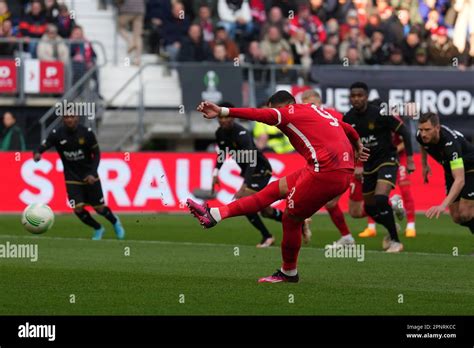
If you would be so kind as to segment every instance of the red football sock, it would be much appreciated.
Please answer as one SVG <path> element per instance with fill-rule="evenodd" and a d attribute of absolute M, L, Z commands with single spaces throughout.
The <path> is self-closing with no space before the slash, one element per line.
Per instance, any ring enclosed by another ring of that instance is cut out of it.
<path fill-rule="evenodd" d="M 355 180 L 351 182 L 351 187 L 352 185 L 350 192 L 350 197 L 349 195 L 350 200 L 359 202 L 364 200 L 363 199 L 362 182 L 359 180 Z"/>
<path fill-rule="evenodd" d="M 259 212 L 276 201 L 282 198 L 280 194 L 279 185 L 279 181 L 277 180 L 269 184 L 261 191 L 249 196 L 238 199 L 230 204 L 218 207 L 221 218 L 223 219 L 235 216 L 246 215 Z"/>
<path fill-rule="evenodd" d="M 404 186 L 399 186 L 407 216 L 407 222 L 415 222 L 415 206 L 414 199 L 412 194 L 410 185 L 402 185 Z"/>
<path fill-rule="evenodd" d="M 301 247 L 302 235 L 301 231 L 303 223 L 303 221 L 298 221 L 290 217 L 285 213 L 282 220 L 283 228 L 283 237 L 281 245 L 283 264 L 282 266 L 283 270 L 293 270 L 297 268 L 297 262 L 299 251 Z"/>
<path fill-rule="evenodd" d="M 346 223 L 344 215 L 338 204 L 331 208 L 326 208 L 330 216 L 332 221 L 339 231 L 342 236 L 350 235 L 350 232 Z"/>
<path fill-rule="evenodd" d="M 367 218 L 369 224 L 373 224 L 376 223 L 374 219 L 372 217 L 368 216 L 368 220 Z"/>

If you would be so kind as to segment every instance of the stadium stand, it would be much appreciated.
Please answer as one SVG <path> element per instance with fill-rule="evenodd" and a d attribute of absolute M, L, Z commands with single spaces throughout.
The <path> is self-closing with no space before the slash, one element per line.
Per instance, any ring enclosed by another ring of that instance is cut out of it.
<path fill-rule="evenodd" d="M 369 69 L 390 69 L 394 66 L 404 69 L 415 69 L 421 66 L 437 66 L 447 70 L 471 71 L 474 59 L 474 6 L 471 1 L 425 0 L 355 0 L 351 1 L 291 0 L 280 1 L 262 0 L 217 0 L 177 1 L 127 0 L 116 2 L 92 0 L 44 1 L 22 1 L 0 0 L 0 56 L 3 62 L 9 59 L 38 59 L 42 62 L 62 62 L 64 67 L 63 88 L 38 91 L 25 83 L 22 67 L 17 70 L 17 85 L 1 90 L 2 109 L 13 108 L 19 125 L 30 124 L 30 129 L 25 131 L 27 138 L 39 139 L 41 135 L 31 134 L 51 126 L 52 108 L 59 97 L 98 104 L 94 126 L 98 126 L 101 144 L 107 150 L 148 148 L 157 139 L 167 139 L 159 149 L 195 149 L 196 139 L 211 139 L 217 124 L 203 123 L 197 113 L 182 108 L 186 104 L 182 92 L 181 67 L 199 62 L 205 65 L 220 62 L 241 67 L 243 80 L 242 101 L 238 104 L 255 106 L 263 103 L 276 86 L 317 86 L 319 82 L 312 72 L 315 67 L 339 65 Z M 41 120 L 39 125 L 31 126 L 31 117 Z M 31 116 L 22 116 L 21 108 L 30 107 L 26 113 Z M 190 141 L 177 141 L 185 133 Z"/>

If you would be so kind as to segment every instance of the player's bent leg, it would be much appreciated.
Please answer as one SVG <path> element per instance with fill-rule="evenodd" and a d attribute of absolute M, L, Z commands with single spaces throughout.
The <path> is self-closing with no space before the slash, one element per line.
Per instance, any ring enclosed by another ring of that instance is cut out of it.
<path fill-rule="evenodd" d="M 459 205 L 460 225 L 461 225 L 470 229 L 471 233 L 473 233 L 474 235 L 474 200 L 467 200 L 463 198 L 461 198 Z"/>
<path fill-rule="evenodd" d="M 271 183 L 258 193 L 237 200 L 227 205 L 225 205 L 215 208 L 209 208 L 207 204 L 202 205 L 190 199 L 187 200 L 187 205 L 192 215 L 196 217 L 204 228 L 210 228 L 214 226 L 220 221 L 229 217 L 245 215 L 256 213 L 271 205 L 274 202 L 284 197 L 282 193 L 286 186 L 287 188 L 286 177 Z"/>
<path fill-rule="evenodd" d="M 370 225 L 372 220 L 372 222 L 376 221 L 371 217 L 376 213 L 376 209 L 375 205 L 376 205 L 374 194 L 375 190 L 374 192 L 371 192 L 364 194 L 364 211 L 368 216 L 368 225 L 366 229 L 365 229 L 357 235 L 361 238 L 370 238 L 375 237 L 377 233 L 376 232 L 375 223 L 373 223 L 373 226 Z"/>
<path fill-rule="evenodd" d="M 98 240 L 102 239 L 102 237 L 105 231 L 104 227 L 91 216 L 89 212 L 85 209 L 84 208 L 84 204 L 77 204 L 74 209 L 74 212 L 77 217 L 85 224 L 93 228 L 94 230 L 93 237 L 92 235 L 92 240 Z"/>
<path fill-rule="evenodd" d="M 363 194 L 362 181 L 354 176 L 351 178 L 350 187 L 349 204 L 349 213 L 351 217 L 356 218 L 361 218 L 367 216 L 367 215 L 364 209 L 364 198 Z"/>
<path fill-rule="evenodd" d="M 94 206 L 94 208 L 98 214 L 104 216 L 108 221 L 112 223 L 117 239 L 122 240 L 125 238 L 125 231 L 121 222 L 118 216 L 112 213 L 111 209 L 107 206 L 103 205 L 98 205 L 100 206 Z"/>
<path fill-rule="evenodd" d="M 385 250 L 390 253 L 397 253 L 403 250 L 403 244 L 401 244 L 398 235 L 398 230 L 399 228 L 395 222 L 395 220 L 392 207 L 389 201 L 388 195 L 393 188 L 393 184 L 383 181 L 378 180 L 374 196 L 376 204 L 376 215 L 373 217 L 375 221 L 383 225 L 388 230 L 390 237 L 390 241 L 388 244 L 388 248 Z M 386 237 L 383 247 L 387 246 L 387 239 Z"/>
<path fill-rule="evenodd" d="M 453 222 L 457 224 L 461 224 L 462 222 L 461 220 L 459 207 L 460 201 L 456 201 L 449 205 L 449 209 L 451 218 Z"/>

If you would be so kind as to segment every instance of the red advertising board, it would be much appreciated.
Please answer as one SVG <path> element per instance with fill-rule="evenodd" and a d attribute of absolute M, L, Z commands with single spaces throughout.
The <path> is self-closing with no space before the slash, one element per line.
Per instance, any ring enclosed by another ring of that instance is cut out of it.
<path fill-rule="evenodd" d="M 103 153 L 99 171 L 106 202 L 116 211 L 141 213 L 142 212 L 186 212 L 184 202 L 189 197 L 193 197 L 191 193 L 196 188 L 208 189 L 211 187 L 212 173 L 215 163 L 216 157 L 213 153 Z M 40 202 L 49 204 L 55 212 L 71 212 L 67 200 L 61 162 L 56 153 L 45 153 L 41 162 L 35 163 L 30 153 L 0 153 L 0 161 L 2 165 L 2 179 L 0 183 L 0 213 L 21 212 L 29 203 Z M 435 163 L 431 163 L 433 174 L 429 185 L 424 185 L 422 179 L 420 157 L 414 156 L 418 171 L 412 175 L 413 192 L 417 210 L 424 210 L 441 202 L 445 195 L 442 167 Z M 209 204 L 229 203 L 244 180 L 239 176 L 240 169 L 233 160 L 226 160 L 219 173 L 221 185 L 217 191 L 217 200 Z M 274 178 L 280 178 L 305 165 L 302 157 L 296 154 L 282 155 L 268 155 L 272 165 Z M 347 212 L 348 192 L 341 199 L 342 209 Z"/>
<path fill-rule="evenodd" d="M 0 60 L 0 93 L 17 93 L 17 68 L 14 60 Z"/>
<path fill-rule="evenodd" d="M 64 92 L 64 82 L 65 78 L 64 71 L 64 63 L 57 61 L 53 62 L 47 61 L 40 61 L 40 93 L 45 94 L 59 94 Z"/>

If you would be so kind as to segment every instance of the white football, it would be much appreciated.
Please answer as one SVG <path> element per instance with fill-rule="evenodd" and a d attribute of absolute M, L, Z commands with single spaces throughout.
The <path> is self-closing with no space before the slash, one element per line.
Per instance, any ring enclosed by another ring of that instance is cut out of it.
<path fill-rule="evenodd" d="M 22 223 L 26 230 L 31 233 L 35 234 L 39 234 L 43 233 L 47 231 L 53 226 L 54 222 L 54 214 L 52 210 L 48 205 L 39 203 L 35 203 L 26 207 L 23 212 L 22 219 Z"/>

